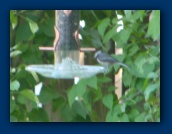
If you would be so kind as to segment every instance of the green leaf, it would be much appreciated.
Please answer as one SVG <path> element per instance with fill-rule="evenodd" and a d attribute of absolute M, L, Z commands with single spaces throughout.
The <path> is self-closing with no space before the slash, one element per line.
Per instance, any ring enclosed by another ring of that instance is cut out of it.
<path fill-rule="evenodd" d="M 24 23 L 20 25 L 19 26 L 17 29 L 16 34 L 16 38 L 15 42 L 18 43 L 21 41 L 26 41 L 30 39 L 31 39 L 31 38 L 33 35 L 31 31 L 28 23 Z"/>
<path fill-rule="evenodd" d="M 145 122 L 145 115 L 147 114 L 144 113 L 139 114 L 135 119 L 135 122 Z"/>
<path fill-rule="evenodd" d="M 16 11 L 10 10 L 10 21 L 12 25 L 12 29 L 14 29 L 17 25 L 18 21 L 17 17 L 14 12 Z"/>
<path fill-rule="evenodd" d="M 123 46 L 121 45 L 126 44 L 129 38 L 131 33 L 131 29 L 124 29 L 119 32 L 120 37 L 117 41 L 118 46 Z"/>
<path fill-rule="evenodd" d="M 141 19 L 139 20 L 143 21 L 143 18 L 145 14 L 145 10 L 135 10 L 135 11 L 132 16 L 131 19 L 134 23 L 135 21 L 136 23 L 137 19 Z"/>
<path fill-rule="evenodd" d="M 111 93 L 115 91 L 117 88 L 116 89 L 115 85 L 110 85 L 112 86 L 108 86 L 108 92 L 112 92 Z M 115 95 L 115 94 L 114 93 L 114 95 Z"/>
<path fill-rule="evenodd" d="M 71 107 L 73 103 L 76 98 L 81 99 L 82 97 L 86 91 L 86 87 L 85 82 L 81 81 L 79 81 L 78 84 L 74 85 L 68 92 L 68 98 L 69 104 Z"/>
<path fill-rule="evenodd" d="M 18 122 L 17 118 L 14 116 L 10 116 L 10 122 Z"/>
<path fill-rule="evenodd" d="M 67 105 L 66 99 L 63 97 L 59 97 L 56 99 L 51 100 L 53 101 L 53 111 L 62 110 L 60 109 L 64 108 L 65 105 Z"/>
<path fill-rule="evenodd" d="M 158 46 L 153 46 L 151 47 L 152 53 L 151 51 L 152 55 L 156 56 L 160 54 L 160 45 L 156 45 Z"/>
<path fill-rule="evenodd" d="M 121 122 L 129 122 L 129 119 L 127 114 L 123 114 L 121 118 L 120 119 Z"/>
<path fill-rule="evenodd" d="M 95 95 L 93 101 L 94 102 L 95 102 L 101 99 L 102 97 L 102 91 L 101 90 L 97 90 L 95 93 Z"/>
<path fill-rule="evenodd" d="M 153 10 L 150 17 L 150 22 L 149 22 L 147 35 L 152 37 L 155 42 L 160 36 L 160 10 Z"/>
<path fill-rule="evenodd" d="M 12 100 L 12 96 L 10 96 L 10 114 L 15 110 L 16 106 L 15 102 L 16 101 Z"/>
<path fill-rule="evenodd" d="M 84 78 L 85 85 L 87 85 L 95 89 L 97 89 L 97 77 L 96 76 L 92 76 L 92 77 L 85 79 Z"/>
<path fill-rule="evenodd" d="M 54 96 L 53 92 L 50 92 L 52 91 L 48 88 L 46 88 L 44 87 L 41 92 L 39 96 L 38 95 L 39 100 L 42 104 L 46 104 L 51 101 L 52 101 L 54 97 L 52 96 Z"/>
<path fill-rule="evenodd" d="M 118 115 L 113 112 L 113 110 L 111 110 L 107 113 L 106 118 L 106 122 L 118 122 L 119 120 L 119 119 Z"/>
<path fill-rule="evenodd" d="M 132 74 L 130 72 L 126 71 L 123 73 L 123 82 L 125 86 L 130 86 L 132 81 Z"/>
<path fill-rule="evenodd" d="M 69 90 L 68 93 L 68 98 L 69 106 L 71 107 L 73 103 L 74 102 L 76 97 L 76 93 L 75 88 L 74 90 L 73 88 Z"/>
<path fill-rule="evenodd" d="M 127 107 L 126 103 L 121 103 L 121 112 L 125 113 L 126 111 L 126 107 Z"/>
<path fill-rule="evenodd" d="M 102 20 L 98 27 L 98 31 L 103 38 L 104 34 L 104 33 L 107 28 L 108 27 L 110 23 L 110 19 L 108 18 L 106 18 Z"/>
<path fill-rule="evenodd" d="M 87 112 L 86 108 L 82 105 L 83 104 L 77 101 L 73 101 L 75 102 L 73 103 L 72 107 L 76 113 L 83 117 L 85 120 L 86 118 Z"/>
<path fill-rule="evenodd" d="M 114 110 L 116 114 L 121 114 L 122 113 L 121 109 L 121 105 L 120 104 L 116 104 L 118 105 L 115 105 L 113 110 Z"/>
<path fill-rule="evenodd" d="M 31 30 L 34 35 L 39 29 L 38 25 L 37 24 L 37 23 L 32 20 L 28 18 L 25 19 L 28 21 L 28 22 Z"/>
<path fill-rule="evenodd" d="M 115 55 L 116 54 L 112 54 L 110 55 L 119 61 L 121 61 L 122 62 L 126 56 L 125 54 L 121 54 Z"/>
<path fill-rule="evenodd" d="M 152 84 L 150 85 L 146 88 L 144 92 L 145 98 L 147 101 L 149 98 L 150 94 L 156 90 L 156 88 L 157 90 L 159 86 L 157 85 L 159 84 Z"/>
<path fill-rule="evenodd" d="M 148 121 L 153 119 L 153 118 L 152 114 L 147 114 L 145 117 L 145 121 Z"/>
<path fill-rule="evenodd" d="M 155 66 L 155 64 L 151 64 L 148 62 L 150 57 L 146 54 L 144 53 L 142 53 L 136 58 L 135 63 L 136 67 L 133 67 L 132 70 L 133 72 L 132 73 L 137 76 L 143 78 L 147 78 L 148 74 L 154 70 Z"/>
<path fill-rule="evenodd" d="M 10 52 L 10 57 L 14 57 L 19 55 L 23 53 L 22 52 L 18 50 L 17 50 Z"/>
<path fill-rule="evenodd" d="M 100 34 L 98 33 L 99 32 L 93 29 L 92 29 L 87 33 L 90 34 L 86 36 L 89 36 L 91 39 L 91 44 L 93 44 L 93 48 L 94 47 L 98 48 L 96 47 L 102 47 L 103 48 L 104 47 L 102 43 Z"/>
<path fill-rule="evenodd" d="M 118 26 L 114 26 L 113 28 L 106 33 L 103 39 L 103 43 L 105 43 L 111 39 L 117 32 L 116 33 L 117 27 Z"/>
<path fill-rule="evenodd" d="M 66 121 L 69 122 L 70 121 L 74 121 L 72 120 L 76 117 L 76 113 L 69 105 L 65 105 L 65 106 L 61 111 L 61 116 L 65 122 Z"/>
<path fill-rule="evenodd" d="M 158 78 L 158 74 L 154 72 L 150 72 L 147 77 L 148 78 L 155 78 L 153 79 Z"/>
<path fill-rule="evenodd" d="M 16 80 L 11 82 L 10 83 L 10 90 L 13 91 L 18 91 L 18 90 L 20 87 L 20 83 Z"/>
<path fill-rule="evenodd" d="M 143 75 L 143 77 L 147 78 L 149 73 L 153 71 L 155 67 L 155 64 L 151 64 L 147 63 L 149 64 L 144 64 L 143 68 L 144 72 L 142 75 Z"/>
<path fill-rule="evenodd" d="M 99 78 L 98 76 L 98 83 L 104 83 L 111 82 L 113 80 L 108 77 L 104 76 L 100 76 Z"/>
<path fill-rule="evenodd" d="M 149 63 L 153 63 L 160 62 L 160 59 L 158 57 L 152 56 L 150 57 L 149 57 L 147 62 Z"/>
<path fill-rule="evenodd" d="M 32 71 L 30 71 L 30 72 L 34 78 L 36 82 L 39 82 L 39 78 L 36 72 Z"/>
<path fill-rule="evenodd" d="M 104 96 L 102 100 L 104 105 L 108 108 L 111 109 L 113 108 L 113 95 L 111 94 L 107 94 L 109 95 Z"/>
<path fill-rule="evenodd" d="M 127 19 L 130 19 L 130 17 L 132 14 L 131 10 L 124 10 L 125 15 Z"/>
<path fill-rule="evenodd" d="M 48 19 L 45 23 L 45 24 L 42 25 L 41 29 L 43 30 L 44 34 L 45 34 L 50 37 L 54 37 L 54 18 L 52 18 Z"/>
<path fill-rule="evenodd" d="M 49 120 L 48 115 L 44 109 L 39 109 L 41 108 L 37 109 L 34 109 L 30 112 L 29 117 L 29 121 L 32 122 L 49 122 Z"/>
<path fill-rule="evenodd" d="M 21 91 L 20 90 L 19 94 L 18 98 L 17 98 L 20 103 L 25 104 L 26 104 L 27 100 L 31 101 L 32 102 L 37 105 L 36 106 L 40 105 L 39 104 L 39 101 L 37 97 L 33 92 L 32 90 L 28 90 L 26 89 Z"/>
<path fill-rule="evenodd" d="M 135 53 L 136 55 L 136 53 L 139 49 L 138 45 L 136 44 L 131 44 L 131 49 L 130 47 L 129 51 L 128 55 L 130 56 L 133 56 Z"/>
<path fill-rule="evenodd" d="M 134 107 L 128 115 L 129 119 L 134 120 L 136 116 L 137 117 L 138 116 L 140 112 L 136 109 Z"/>

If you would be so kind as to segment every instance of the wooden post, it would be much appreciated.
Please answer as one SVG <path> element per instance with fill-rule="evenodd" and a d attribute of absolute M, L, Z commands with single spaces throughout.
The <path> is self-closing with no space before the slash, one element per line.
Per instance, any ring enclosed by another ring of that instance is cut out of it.
<path fill-rule="evenodd" d="M 122 68 L 120 68 L 118 72 L 114 77 L 115 77 L 115 80 L 114 84 L 115 82 L 115 87 L 117 87 L 117 90 L 116 88 L 115 92 L 117 95 L 117 96 L 119 100 L 122 96 Z M 122 54 L 122 48 L 117 48 L 116 47 L 115 52 L 117 55 L 119 54 Z"/>

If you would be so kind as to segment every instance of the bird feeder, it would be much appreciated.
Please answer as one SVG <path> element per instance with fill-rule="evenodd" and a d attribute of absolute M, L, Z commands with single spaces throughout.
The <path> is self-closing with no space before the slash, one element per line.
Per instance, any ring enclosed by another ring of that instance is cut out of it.
<path fill-rule="evenodd" d="M 54 64 L 40 65 L 30 65 L 26 67 L 27 72 L 28 71 L 33 71 L 38 73 L 43 76 L 48 78 L 65 79 L 72 79 L 76 77 L 83 78 L 85 78 L 90 77 L 99 73 L 104 73 L 105 71 L 104 67 L 100 66 L 82 65 L 79 64 L 79 53 L 81 49 L 79 45 L 78 33 L 79 27 L 79 11 L 77 10 L 55 10 L 55 24 L 54 28 L 55 34 L 55 39 L 53 45 L 53 47 L 39 47 L 40 50 L 51 51 L 55 52 L 54 53 Z"/>

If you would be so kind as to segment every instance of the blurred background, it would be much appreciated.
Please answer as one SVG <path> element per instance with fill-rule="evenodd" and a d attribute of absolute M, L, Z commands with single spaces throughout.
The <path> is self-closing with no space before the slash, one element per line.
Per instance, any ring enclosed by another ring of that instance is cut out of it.
<path fill-rule="evenodd" d="M 25 66 L 33 64 L 54 64 L 54 58 L 53 52 L 42 51 L 38 50 L 40 46 L 52 46 L 55 37 L 54 33 L 55 17 L 55 10 L 11 10 L 10 13 L 10 121 L 13 122 L 160 122 L 160 10 L 80 10 L 80 26 L 79 31 L 80 47 L 91 47 L 97 49 L 103 50 L 129 66 L 131 70 L 122 69 L 120 66 L 113 66 L 108 74 L 101 74 L 85 79 L 81 79 L 76 85 L 73 80 L 51 79 L 43 77 L 33 72 L 26 71 Z M 83 54 L 83 64 L 88 65 L 99 65 L 94 58 L 94 52 L 88 51 Z"/>

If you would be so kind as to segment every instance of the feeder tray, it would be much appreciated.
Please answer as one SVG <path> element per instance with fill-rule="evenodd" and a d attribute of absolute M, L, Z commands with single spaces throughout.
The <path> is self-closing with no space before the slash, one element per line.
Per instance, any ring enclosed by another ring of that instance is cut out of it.
<path fill-rule="evenodd" d="M 67 58 L 63 60 L 61 64 L 54 65 L 52 64 L 44 65 L 30 65 L 26 67 L 26 70 L 29 71 L 33 71 L 38 73 L 43 76 L 48 78 L 63 79 L 72 79 L 76 77 L 82 78 L 86 78 L 90 77 L 99 73 L 103 73 L 107 70 L 104 67 L 100 66 L 81 65 L 78 64 L 73 61 L 69 58 Z"/>

